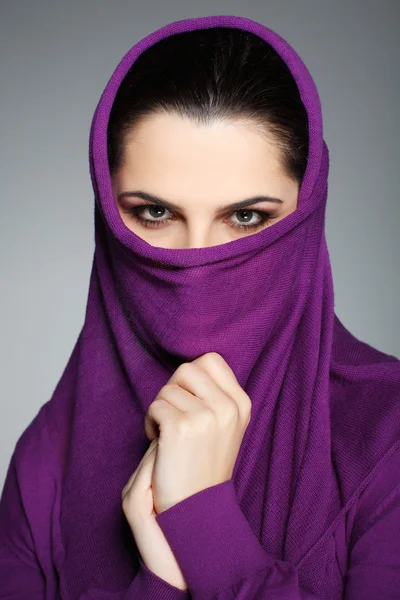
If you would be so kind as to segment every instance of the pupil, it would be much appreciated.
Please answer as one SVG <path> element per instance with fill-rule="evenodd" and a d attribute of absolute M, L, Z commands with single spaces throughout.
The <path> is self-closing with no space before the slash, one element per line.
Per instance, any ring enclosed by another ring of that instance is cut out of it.
<path fill-rule="evenodd" d="M 150 213 L 152 217 L 160 216 L 160 211 L 164 211 L 166 210 L 162 207 L 158 206 L 153 206 L 149 208 Z M 158 214 L 153 214 L 150 212 L 153 211 L 156 213 L 158 212 Z"/>
<path fill-rule="evenodd" d="M 239 215 L 240 217 L 240 213 L 244 213 L 244 219 L 249 218 L 249 213 L 253 212 L 245 209 L 243 209 L 239 211 Z"/>

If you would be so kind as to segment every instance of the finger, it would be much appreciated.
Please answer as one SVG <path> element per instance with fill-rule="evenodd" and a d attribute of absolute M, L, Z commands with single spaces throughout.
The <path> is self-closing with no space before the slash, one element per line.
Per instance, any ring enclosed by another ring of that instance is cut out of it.
<path fill-rule="evenodd" d="M 202 407 L 206 406 L 214 412 L 219 411 L 224 405 L 227 411 L 233 402 L 236 408 L 236 401 L 220 386 L 220 381 L 224 376 L 223 372 L 216 370 L 216 374 L 215 378 L 210 375 L 210 373 L 201 366 L 204 363 L 191 362 L 180 365 L 171 378 L 168 385 L 176 384 L 196 397 L 200 399 Z M 196 407 L 189 396 L 177 396 L 177 403 L 173 402 L 181 411 L 190 412 Z"/>
<path fill-rule="evenodd" d="M 221 355 L 215 352 L 210 352 L 201 356 L 193 361 L 208 373 L 209 375 L 225 393 L 237 403 L 240 411 L 246 414 L 251 408 L 251 399 L 239 383 L 233 370 Z"/>
<path fill-rule="evenodd" d="M 154 458 L 155 460 L 156 454 L 154 451 L 157 447 L 157 444 L 151 444 L 145 454 L 142 458 L 138 466 L 134 472 L 129 479 L 127 483 L 124 487 L 121 494 L 122 502 L 126 495 L 131 489 L 137 480 L 141 472 L 146 466 L 148 463 L 149 458 Z"/>
<path fill-rule="evenodd" d="M 209 375 L 227 394 L 232 396 L 237 394 L 238 391 L 242 391 L 242 395 L 247 395 L 246 393 L 240 385 L 236 377 L 234 372 L 230 366 L 220 354 L 215 352 L 209 352 L 192 361 L 206 371 Z"/>
<path fill-rule="evenodd" d="M 238 407 L 234 400 L 225 394 L 221 389 L 201 367 L 193 363 L 183 363 L 175 372 L 166 385 L 162 387 L 155 399 L 150 405 L 144 419 L 144 427 L 146 436 L 150 439 L 155 435 L 155 431 L 160 431 L 161 427 L 165 428 L 185 416 L 194 417 L 195 413 L 203 412 L 207 408 L 215 415 L 223 413 L 225 416 L 230 410 L 239 413 Z"/>
<path fill-rule="evenodd" d="M 162 399 L 178 411 L 192 415 L 197 411 L 204 410 L 205 406 L 214 413 L 226 413 L 230 410 L 236 411 L 241 419 L 247 420 L 251 411 L 251 401 L 249 397 L 239 384 L 232 370 L 220 354 L 212 352 L 206 354 L 191 362 L 180 365 L 168 382 L 160 391 L 146 413 L 144 427 L 146 436 L 151 439 L 158 435 L 162 417 L 168 422 L 178 419 L 178 413 L 167 409 L 161 402 L 155 402 Z"/>
<path fill-rule="evenodd" d="M 150 444 L 143 456 L 136 469 L 132 474 L 123 489 L 121 493 L 122 500 L 126 494 L 132 486 L 139 471 L 143 465 L 143 463 L 150 454 L 154 451 L 158 444 L 158 439 L 154 439 Z"/>
<path fill-rule="evenodd" d="M 183 412 L 174 405 L 176 400 L 175 396 L 179 395 L 179 392 L 175 393 L 174 390 L 165 392 L 165 396 L 169 397 L 171 401 L 158 397 L 151 403 L 145 416 L 144 423 L 145 434 L 150 437 L 155 428 L 160 429 L 160 434 L 159 439 L 161 439 L 161 431 L 167 429 L 171 424 L 176 422 L 183 417 Z M 184 390 L 180 390 L 181 394 Z"/>
<path fill-rule="evenodd" d="M 131 491 L 134 488 L 145 491 L 148 490 L 151 485 L 152 476 L 154 465 L 157 455 L 157 444 L 155 444 L 151 451 L 144 457 L 142 461 L 130 488 Z"/>

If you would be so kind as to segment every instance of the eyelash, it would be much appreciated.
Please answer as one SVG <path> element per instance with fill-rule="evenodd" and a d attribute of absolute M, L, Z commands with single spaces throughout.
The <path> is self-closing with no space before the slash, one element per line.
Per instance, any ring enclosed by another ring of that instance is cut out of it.
<path fill-rule="evenodd" d="M 143 218 L 139 216 L 144 210 L 151 208 L 164 208 L 157 205 L 142 205 L 130 208 L 127 212 L 138 222 L 145 227 L 150 228 L 156 228 L 164 225 L 165 222 L 173 220 L 173 218 L 152 220 Z M 244 225 L 230 224 L 228 225 L 236 229 L 253 230 L 260 229 L 265 223 L 274 218 L 272 214 L 266 211 L 259 211 L 252 209 L 241 209 L 233 212 L 233 214 L 244 211 L 248 211 L 257 214 L 261 217 L 261 221 L 250 225 L 246 224 Z"/>

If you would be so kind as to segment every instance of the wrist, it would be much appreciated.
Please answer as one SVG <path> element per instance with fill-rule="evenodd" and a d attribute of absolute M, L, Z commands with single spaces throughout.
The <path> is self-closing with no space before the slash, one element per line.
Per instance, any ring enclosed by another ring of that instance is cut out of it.
<path fill-rule="evenodd" d="M 145 567 L 152 573 L 172 586 L 184 591 L 188 589 L 187 585 L 182 573 L 177 572 L 175 564 L 170 564 L 168 560 L 165 560 L 161 557 L 153 557 L 155 556 L 150 554 L 147 558 L 141 554 L 141 560 Z"/>
<path fill-rule="evenodd" d="M 144 523 L 139 527 L 132 531 L 142 561 L 145 567 L 154 574 L 171 585 L 181 590 L 187 590 L 187 584 L 174 555 L 166 540 L 164 535 L 158 524 L 154 523 L 148 526 Z"/>

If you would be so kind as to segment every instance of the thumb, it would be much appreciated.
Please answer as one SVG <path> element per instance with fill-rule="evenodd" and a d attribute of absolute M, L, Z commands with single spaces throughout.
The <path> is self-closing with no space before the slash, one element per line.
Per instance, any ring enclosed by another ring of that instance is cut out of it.
<path fill-rule="evenodd" d="M 157 456 L 158 442 L 158 438 L 151 443 L 142 460 L 137 470 L 136 476 L 133 481 L 132 488 L 137 486 L 137 489 L 146 490 L 150 488 L 151 484 L 154 465 Z"/>
<path fill-rule="evenodd" d="M 124 500 L 125 495 L 130 491 L 138 477 L 140 476 L 140 486 L 142 487 L 146 485 L 146 480 L 147 482 L 150 476 L 150 483 L 151 483 L 152 472 L 155 460 L 157 453 L 153 451 L 155 450 L 158 444 L 158 438 L 155 438 L 150 444 L 142 458 L 136 469 L 133 473 L 124 487 L 121 493 L 122 500 Z M 150 475 L 148 473 L 149 470 Z"/>

